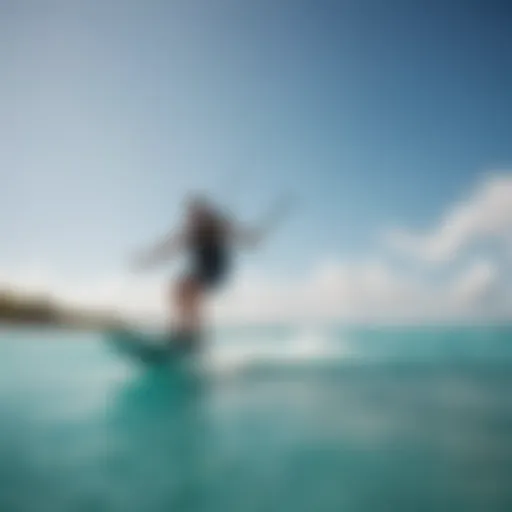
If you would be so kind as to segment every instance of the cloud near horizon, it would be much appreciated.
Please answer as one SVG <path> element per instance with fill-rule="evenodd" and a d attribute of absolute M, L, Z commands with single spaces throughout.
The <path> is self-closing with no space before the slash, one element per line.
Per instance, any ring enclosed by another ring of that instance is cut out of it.
<path fill-rule="evenodd" d="M 349 261 L 335 258 L 317 262 L 304 277 L 288 280 L 280 280 L 246 270 L 241 271 L 234 284 L 217 297 L 212 305 L 212 314 L 217 322 L 313 321 L 334 319 L 368 322 L 433 322 L 512 318 L 512 295 L 503 278 L 504 268 L 493 258 L 475 258 L 453 270 L 443 279 L 435 278 L 428 272 L 411 272 L 390 263 L 382 256 L 354 261 Z M 512 224 L 512 175 L 495 175 L 481 182 L 466 200 L 449 208 L 438 225 L 425 235 L 403 230 L 395 230 L 385 236 L 389 244 L 411 258 L 437 265 L 455 260 L 481 238 L 490 237 L 509 243 Z M 8 287 L 31 293 L 49 293 L 55 300 L 78 306 L 110 309 L 141 320 L 163 322 L 169 312 L 167 283 L 153 276 L 145 277 L 130 275 L 109 276 L 92 281 L 63 281 L 49 267 L 20 266 L 16 269 L 5 269 L 0 274 L 0 287 Z"/>
<path fill-rule="evenodd" d="M 417 233 L 404 229 L 393 229 L 386 232 L 384 237 L 387 243 L 395 249 L 421 261 L 433 264 L 443 264 L 454 260 L 465 250 L 475 243 L 488 240 L 500 241 L 512 248 L 512 174 L 492 174 L 479 183 L 465 200 L 459 202 L 447 210 L 436 227 L 425 233 Z"/>

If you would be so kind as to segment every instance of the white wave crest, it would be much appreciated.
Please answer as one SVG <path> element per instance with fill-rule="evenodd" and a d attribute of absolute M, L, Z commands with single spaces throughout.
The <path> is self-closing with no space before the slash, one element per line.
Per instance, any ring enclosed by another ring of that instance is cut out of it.
<path fill-rule="evenodd" d="M 252 367 L 271 366 L 288 366 L 318 363 L 348 359 L 354 355 L 349 343 L 345 340 L 333 340 L 319 332 L 311 331 L 305 331 L 286 341 L 281 340 L 263 339 L 259 341 L 246 341 L 242 339 L 237 342 L 222 343 L 222 341 L 212 344 L 208 349 L 205 355 L 206 366 L 216 372 L 232 372 L 242 371 Z"/>

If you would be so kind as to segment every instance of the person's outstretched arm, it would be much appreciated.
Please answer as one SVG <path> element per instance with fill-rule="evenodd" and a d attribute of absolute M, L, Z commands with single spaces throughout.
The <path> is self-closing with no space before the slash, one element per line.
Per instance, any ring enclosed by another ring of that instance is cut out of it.
<path fill-rule="evenodd" d="M 255 227 L 232 223 L 229 227 L 230 236 L 234 243 L 245 248 L 254 248 L 259 245 L 262 240 L 264 233 L 262 229 Z"/>

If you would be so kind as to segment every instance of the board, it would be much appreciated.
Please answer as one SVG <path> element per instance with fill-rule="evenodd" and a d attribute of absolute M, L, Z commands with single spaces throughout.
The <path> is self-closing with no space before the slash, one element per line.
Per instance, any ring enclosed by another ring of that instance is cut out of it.
<path fill-rule="evenodd" d="M 145 364 L 154 365 L 162 364 L 181 360 L 198 352 L 199 340 L 199 336 L 188 335 L 188 337 L 177 333 L 159 334 L 149 333 L 132 329 L 118 329 L 107 332 L 107 343 L 117 352 L 127 357 Z"/>

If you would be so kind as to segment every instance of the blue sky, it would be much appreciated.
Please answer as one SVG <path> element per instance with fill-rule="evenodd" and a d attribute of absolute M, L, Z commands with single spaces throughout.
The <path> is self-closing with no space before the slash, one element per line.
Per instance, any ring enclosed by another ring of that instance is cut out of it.
<path fill-rule="evenodd" d="M 0 11 L 0 110 L 3 119 L 0 158 L 3 187 L 0 191 L 0 241 L 5 268 L 27 261 L 56 269 L 64 276 L 86 278 L 119 270 L 132 249 L 160 234 L 175 222 L 182 195 L 194 188 L 206 189 L 235 207 L 247 221 L 258 217 L 279 193 L 292 191 L 301 207 L 263 251 L 248 260 L 265 274 L 298 276 L 325 256 L 354 260 L 381 253 L 380 231 L 400 225 L 412 230 L 433 229 L 443 214 L 477 187 L 486 171 L 508 170 L 512 159 L 512 60 L 511 9 L 506 2 L 490 1 L 278 1 L 43 1 L 1 2 Z"/>

